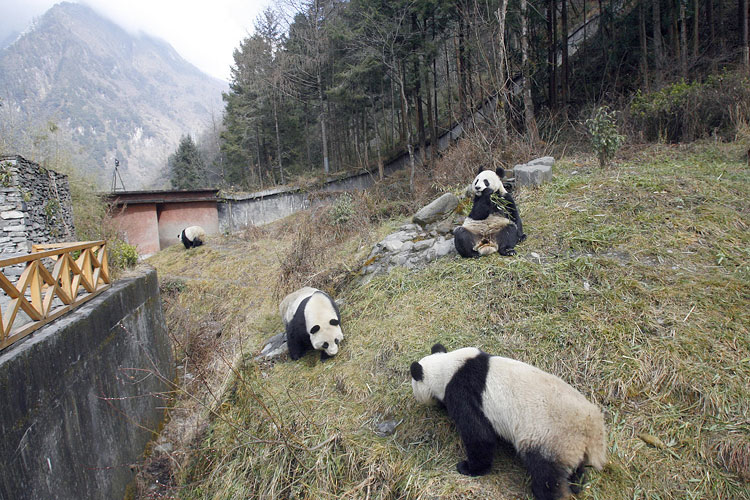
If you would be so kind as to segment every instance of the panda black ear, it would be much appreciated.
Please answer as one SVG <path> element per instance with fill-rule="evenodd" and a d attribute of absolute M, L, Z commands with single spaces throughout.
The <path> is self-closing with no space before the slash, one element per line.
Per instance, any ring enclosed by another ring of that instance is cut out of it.
<path fill-rule="evenodd" d="M 410 367 L 410 370 L 412 378 L 417 381 L 421 381 L 423 378 L 423 367 L 417 362 L 413 362 Z"/>
<path fill-rule="evenodd" d="M 447 353 L 447 349 L 441 344 L 437 343 L 432 346 L 431 350 L 431 354 L 434 354 L 439 352 L 442 353 Z"/>
<path fill-rule="evenodd" d="M 477 175 L 478 175 L 486 169 L 484 166 L 479 166 L 477 171 L 476 174 Z"/>
<path fill-rule="evenodd" d="M 501 178 L 499 179 L 503 179 L 505 174 L 505 170 L 500 166 L 499 165 L 496 169 L 496 174 Z"/>

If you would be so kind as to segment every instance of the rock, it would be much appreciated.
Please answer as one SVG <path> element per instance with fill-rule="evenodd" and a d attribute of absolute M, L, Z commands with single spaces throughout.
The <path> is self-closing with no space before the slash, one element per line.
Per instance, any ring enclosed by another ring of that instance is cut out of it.
<path fill-rule="evenodd" d="M 550 156 L 546 156 L 544 157 L 536 158 L 526 163 L 526 165 L 532 166 L 539 165 L 545 165 L 553 167 L 555 163 L 554 157 Z"/>
<path fill-rule="evenodd" d="M 435 222 L 444 218 L 454 211 L 458 204 L 458 199 L 453 193 L 446 193 L 421 209 L 413 216 L 412 220 L 416 223 L 422 226 Z"/>
<path fill-rule="evenodd" d="M 5 219 L 21 219 L 25 217 L 24 213 L 19 211 L 12 210 L 10 211 L 6 211 L 0 212 L 0 218 Z"/>
<path fill-rule="evenodd" d="M 267 340 L 265 345 L 258 356 L 254 359 L 257 361 L 275 359 L 282 356 L 288 352 L 288 348 L 286 340 L 286 332 L 280 332 Z"/>
<path fill-rule="evenodd" d="M 383 245 L 384 249 L 390 252 L 395 252 L 399 251 L 404 244 L 403 242 L 397 239 L 389 239 L 384 241 Z"/>
<path fill-rule="evenodd" d="M 395 432 L 396 428 L 403 420 L 396 421 L 394 420 L 388 420 L 381 422 L 377 423 L 374 427 L 375 434 L 381 437 L 385 437 L 391 435 Z"/>
<path fill-rule="evenodd" d="M 522 186 L 538 186 L 552 179 L 552 165 L 527 165 L 518 165 L 514 167 L 514 173 L 517 185 Z"/>
<path fill-rule="evenodd" d="M 436 241 L 432 238 L 428 239 L 424 239 L 414 243 L 413 246 L 412 251 L 417 252 L 430 248 L 434 243 Z"/>
<path fill-rule="evenodd" d="M 436 259 L 447 255 L 453 252 L 456 252 L 454 239 L 439 238 L 436 242 L 434 246 L 436 253 Z"/>

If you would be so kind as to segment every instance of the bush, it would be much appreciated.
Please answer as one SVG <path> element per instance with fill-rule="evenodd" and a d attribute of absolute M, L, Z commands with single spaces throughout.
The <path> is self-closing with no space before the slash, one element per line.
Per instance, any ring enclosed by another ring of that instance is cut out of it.
<path fill-rule="evenodd" d="M 333 203 L 328 212 L 328 216 L 331 224 L 335 226 L 342 226 L 350 221 L 354 214 L 353 197 L 348 193 L 344 193 Z"/>
<path fill-rule="evenodd" d="M 729 140 L 733 139 L 738 130 L 739 125 L 750 120 L 750 81 L 746 75 L 738 72 L 725 72 L 717 75 L 711 75 L 703 83 L 695 81 L 688 84 L 683 80 L 647 94 L 638 91 L 630 104 L 630 113 L 636 129 L 642 131 L 645 139 L 653 141 L 664 140 L 671 142 L 690 141 L 703 137 L 718 135 Z"/>
<path fill-rule="evenodd" d="M 116 270 L 120 270 L 133 267 L 137 262 L 139 257 L 136 247 L 116 238 L 108 241 L 109 253 L 109 265 Z"/>
<path fill-rule="evenodd" d="M 615 115 L 615 111 L 610 111 L 607 106 L 603 106 L 596 109 L 592 118 L 587 119 L 585 123 L 591 137 L 592 146 L 598 157 L 600 166 L 604 167 L 613 157 L 624 141 L 625 137 L 618 133 Z"/>

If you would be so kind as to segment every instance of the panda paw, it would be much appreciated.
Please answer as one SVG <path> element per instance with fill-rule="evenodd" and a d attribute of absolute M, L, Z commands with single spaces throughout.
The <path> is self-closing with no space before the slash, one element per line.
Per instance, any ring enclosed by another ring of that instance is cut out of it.
<path fill-rule="evenodd" d="M 487 471 L 477 471 L 472 469 L 469 464 L 468 460 L 464 460 L 457 464 L 457 470 L 460 474 L 468 476 L 472 476 L 474 477 L 483 475 L 487 473 Z"/>
<path fill-rule="evenodd" d="M 512 256 L 516 255 L 516 250 L 515 252 L 514 248 L 505 248 L 507 249 L 502 249 L 498 251 L 499 254 L 505 256 Z"/>

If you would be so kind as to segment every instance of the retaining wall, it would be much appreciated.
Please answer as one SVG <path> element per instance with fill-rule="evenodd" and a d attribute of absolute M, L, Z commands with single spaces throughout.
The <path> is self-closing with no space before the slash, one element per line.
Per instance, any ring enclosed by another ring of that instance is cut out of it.
<path fill-rule="evenodd" d="M 80 308 L 43 327 L 28 338 L 0 353 L 0 500 L 57 499 L 122 499 L 127 486 L 135 478 L 131 466 L 139 460 L 154 431 L 158 430 L 167 402 L 162 396 L 174 374 L 173 356 L 163 316 L 156 271 L 150 268 L 141 270 L 134 276 L 118 280 L 112 287 Z"/>

